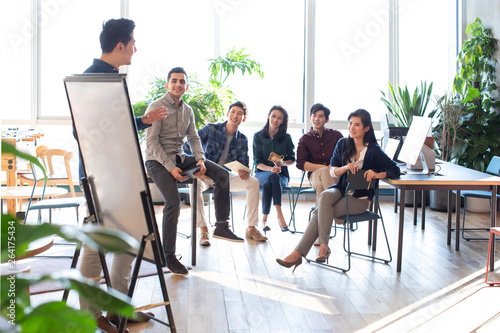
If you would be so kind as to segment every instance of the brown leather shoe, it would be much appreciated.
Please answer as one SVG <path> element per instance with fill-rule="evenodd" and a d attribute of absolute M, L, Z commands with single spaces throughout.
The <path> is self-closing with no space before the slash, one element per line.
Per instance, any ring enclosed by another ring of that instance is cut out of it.
<path fill-rule="evenodd" d="M 155 317 L 154 313 L 150 312 L 142 313 L 144 312 L 137 312 L 136 315 L 140 318 L 136 320 L 132 319 L 128 319 L 127 322 L 128 323 L 140 323 L 148 321 L 152 318 L 150 317 Z M 114 315 L 113 314 L 109 314 L 108 317 L 109 321 L 113 323 L 113 324 L 117 326 L 119 324 L 118 323 Z"/>
<path fill-rule="evenodd" d="M 254 240 L 264 242 L 268 240 L 268 238 L 267 237 L 262 235 L 257 228 L 251 228 L 249 231 L 247 228 L 246 233 L 246 237 Z"/>
<path fill-rule="evenodd" d="M 204 230 L 201 230 L 199 244 L 202 246 L 210 246 L 209 232 Z"/>
<path fill-rule="evenodd" d="M 106 317 L 102 315 L 98 318 L 97 319 L 97 324 L 98 328 L 106 332 L 111 333 L 117 333 L 118 331 L 117 327 L 106 318 Z M 124 332 L 127 333 L 129 333 L 129 329 L 127 328 L 125 328 Z"/>

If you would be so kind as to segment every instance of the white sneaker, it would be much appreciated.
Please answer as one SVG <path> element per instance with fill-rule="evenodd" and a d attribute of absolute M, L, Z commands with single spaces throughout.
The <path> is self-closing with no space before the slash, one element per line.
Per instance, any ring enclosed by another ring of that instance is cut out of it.
<path fill-rule="evenodd" d="M 200 236 L 199 244 L 202 246 L 210 246 L 211 244 L 210 245 L 209 235 L 208 231 L 202 230 Z"/>

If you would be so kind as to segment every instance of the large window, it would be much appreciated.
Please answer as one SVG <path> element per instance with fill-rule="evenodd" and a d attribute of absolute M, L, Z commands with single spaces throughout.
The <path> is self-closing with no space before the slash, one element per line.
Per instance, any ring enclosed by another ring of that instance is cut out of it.
<path fill-rule="evenodd" d="M 90 0 L 85 2 L 73 1 L 41 1 L 41 7 L 42 19 L 40 23 L 41 37 L 40 50 L 40 101 L 41 105 L 39 116 L 43 118 L 52 117 L 70 117 L 68 104 L 64 89 L 63 78 L 68 75 L 81 73 L 92 64 L 93 58 L 99 58 L 101 53 L 99 41 L 99 36 L 103 22 L 110 18 L 118 18 L 120 13 L 119 1 L 106 1 Z"/>
<path fill-rule="evenodd" d="M 246 103 L 249 109 L 248 122 L 263 124 L 266 120 L 268 112 L 273 105 L 281 105 L 289 112 L 290 122 L 295 123 L 302 123 L 303 85 L 304 53 L 304 0 L 254 0 L 250 1 L 226 1 L 234 5 L 219 8 L 220 28 L 220 50 L 222 54 L 234 46 L 238 49 L 245 47 L 252 58 L 260 63 L 265 75 L 262 81 L 257 75 L 248 77 L 235 76 L 231 79 L 230 84 L 232 89 L 238 97 Z"/>
<path fill-rule="evenodd" d="M 137 26 L 134 33 L 136 40 L 137 51 L 133 59 L 133 65 L 129 67 L 128 84 L 132 102 L 142 100 L 151 88 L 150 83 L 154 81 L 154 77 L 166 78 L 169 70 L 174 67 L 183 67 L 189 75 L 196 73 L 202 81 L 208 74 L 208 59 L 214 57 L 214 43 L 215 37 L 214 33 L 215 11 L 212 1 L 200 0 L 169 1 L 157 0 L 132 0 L 130 4 L 130 18 L 136 22 Z"/>
<path fill-rule="evenodd" d="M 399 0 L 399 7 L 399 79 L 401 85 L 407 84 L 411 92 L 423 81 L 434 82 L 433 95 L 441 95 L 451 88 L 451 84 L 456 71 L 455 61 L 456 57 L 456 0 L 441 1 L 425 0 Z"/>
<path fill-rule="evenodd" d="M 15 120 L 29 122 L 31 117 L 31 58 L 30 54 L 32 39 L 33 27 L 31 21 L 31 5 L 29 1 L 19 1 L 14 4 L 9 5 L 9 10 L 4 3 L 0 12 L 0 38 L 2 46 L 2 59 L 4 59 L 2 69 L 2 78 L 0 81 L 0 89 L 2 92 L 2 105 L 1 118 L 4 120 Z"/>
<path fill-rule="evenodd" d="M 378 120 L 379 113 L 386 112 L 385 106 L 380 100 L 380 90 L 386 89 L 389 79 L 389 1 L 381 0 L 335 1 L 323 0 L 316 0 L 316 31 L 314 96 L 316 102 L 321 102 L 332 110 L 331 120 L 346 120 L 349 113 L 359 108 L 363 108 L 369 111 L 372 115 L 373 120 Z"/>

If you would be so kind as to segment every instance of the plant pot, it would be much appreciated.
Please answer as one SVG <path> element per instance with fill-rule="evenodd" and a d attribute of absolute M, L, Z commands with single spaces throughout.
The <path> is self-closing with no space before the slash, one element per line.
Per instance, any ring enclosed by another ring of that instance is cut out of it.
<path fill-rule="evenodd" d="M 448 191 L 442 190 L 431 190 L 429 191 L 430 209 L 435 211 L 446 212 L 448 208 Z M 453 211 L 455 210 L 456 206 L 456 194 L 452 192 L 452 207 Z"/>
<path fill-rule="evenodd" d="M 483 213 L 490 212 L 491 207 L 490 200 L 488 199 L 480 198 L 468 197 L 467 200 L 467 211 L 474 212 Z"/>

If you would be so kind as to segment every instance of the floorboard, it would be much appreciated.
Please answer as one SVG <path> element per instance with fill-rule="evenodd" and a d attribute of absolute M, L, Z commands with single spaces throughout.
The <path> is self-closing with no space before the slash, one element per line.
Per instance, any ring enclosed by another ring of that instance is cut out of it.
<path fill-rule="evenodd" d="M 276 258 L 282 258 L 294 249 L 302 235 L 280 231 L 275 215 L 271 214 L 268 221 L 272 230 L 266 234 L 270 241 L 263 243 L 247 240 L 242 244 L 213 239 L 211 247 L 197 247 L 197 265 L 191 268 L 187 278 L 164 274 L 178 332 L 401 332 L 435 332 L 442 331 L 465 332 L 496 332 L 500 330 L 500 287 L 488 287 L 484 282 L 487 248 L 487 241 L 461 241 L 460 251 L 455 251 L 454 233 L 451 246 L 446 245 L 446 214 L 427 209 L 425 230 L 421 229 L 419 213 L 417 226 L 413 225 L 412 208 L 407 206 L 405 214 L 403 264 L 401 273 L 396 273 L 396 262 L 398 214 L 394 214 L 392 202 L 383 202 L 382 209 L 393 258 L 389 264 L 353 257 L 351 270 L 346 273 L 304 262 L 293 272 L 276 264 Z M 133 300 L 134 304 L 139 306 L 163 301 L 158 276 L 139 278 Z M 233 196 L 235 233 L 244 237 L 245 227 L 242 218 L 245 203 L 243 196 Z M 299 201 L 296 212 L 296 226 L 298 231 L 305 230 L 312 201 Z M 338 236 L 329 243 L 333 251 L 331 260 L 345 264 L 346 258 L 342 249 L 342 231 L 338 230 Z M 152 321 L 148 323 L 129 325 L 130 332 L 166 332 L 165 326 Z M 181 262 L 190 264 L 190 239 L 178 237 L 177 252 L 183 255 Z M 474 226 L 488 226 L 490 213 L 477 213 L 467 212 L 467 220 Z M 190 234 L 190 207 L 183 205 L 178 230 Z M 353 246 L 367 250 L 365 226 L 361 223 L 353 238 Z M 32 296 L 33 305 L 61 298 L 61 291 Z M 165 307 L 151 309 L 159 319 L 167 320 Z M 379 229 L 378 256 L 387 255 Z M 78 308 L 78 296 L 71 292 L 68 303 Z M 500 266 L 500 244 L 496 249 L 496 267 Z M 313 259 L 317 256 L 318 248 L 313 247 L 309 255 Z M 157 220 L 161 221 L 162 208 L 157 206 Z M 490 277 L 500 278 L 500 267 Z M 284 213 L 289 215 L 288 204 L 285 200 Z M 62 211 L 53 213 L 55 221 Z M 488 233 L 471 232 L 482 237 Z"/>

